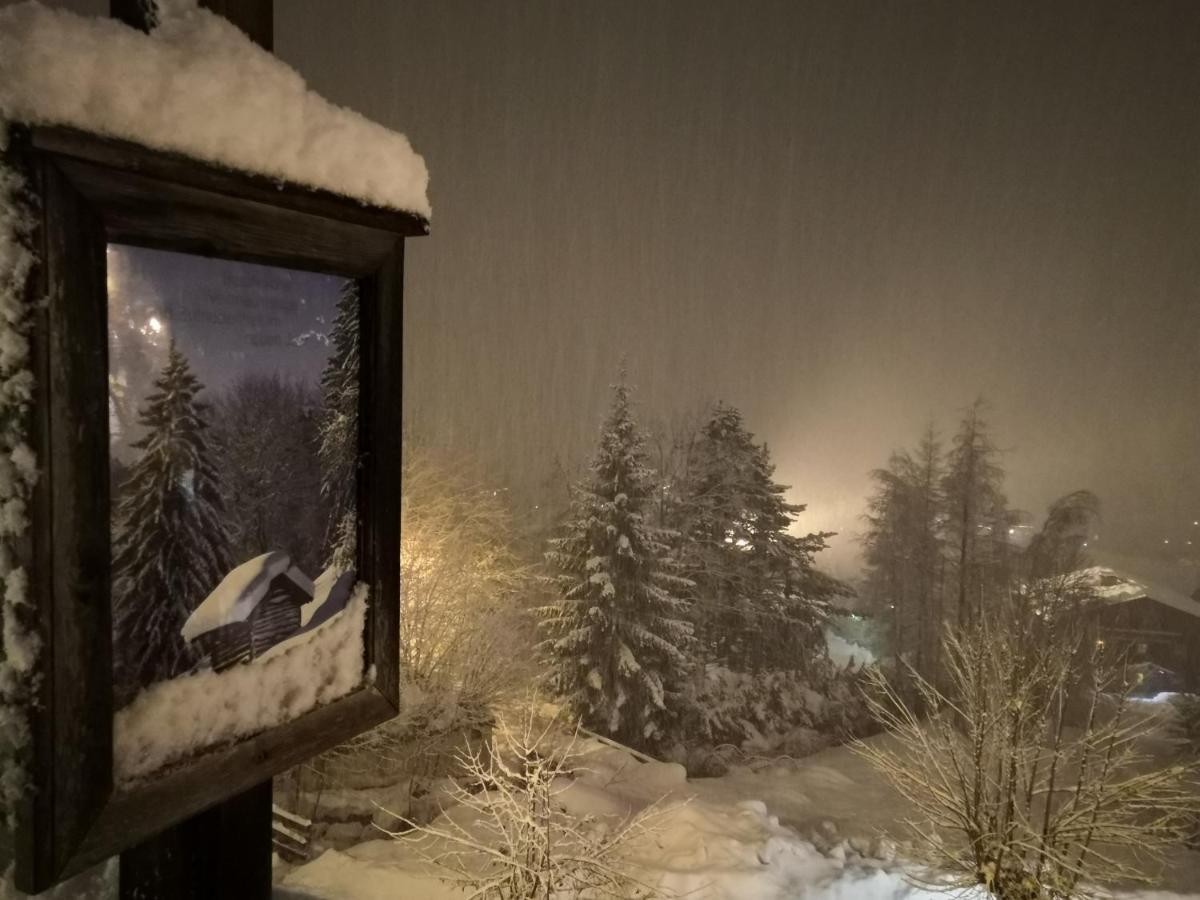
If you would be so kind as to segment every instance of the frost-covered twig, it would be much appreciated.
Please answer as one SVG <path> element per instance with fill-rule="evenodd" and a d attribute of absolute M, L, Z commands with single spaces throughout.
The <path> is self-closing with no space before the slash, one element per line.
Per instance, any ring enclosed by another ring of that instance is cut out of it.
<path fill-rule="evenodd" d="M 912 672 L 926 717 L 918 716 L 891 682 L 873 672 L 872 710 L 890 733 L 893 742 L 858 743 L 857 748 L 912 804 L 919 814 L 910 821 L 922 861 L 958 875 L 957 886 L 979 884 L 1005 900 L 1053 900 L 1105 896 L 1100 884 L 1153 881 L 1146 866 L 1180 843 L 1200 804 L 1194 785 L 1198 770 L 1194 762 L 1157 767 L 1137 746 L 1152 724 L 1131 714 L 1124 668 L 1117 666 L 1105 675 L 1098 644 L 1074 630 L 1024 622 L 1017 616 L 983 621 L 964 634 L 948 634 L 943 645 L 948 685 L 943 689 Z M 1099 673 L 1082 714 L 1071 718 L 1071 708 L 1087 686 L 1086 673 Z M 1100 713 L 1102 697 L 1112 698 L 1112 708 Z"/>

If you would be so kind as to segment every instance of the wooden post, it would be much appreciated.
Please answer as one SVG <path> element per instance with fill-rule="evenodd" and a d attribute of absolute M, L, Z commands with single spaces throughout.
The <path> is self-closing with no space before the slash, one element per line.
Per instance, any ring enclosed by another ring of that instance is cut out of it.
<path fill-rule="evenodd" d="M 120 900 L 154 900 L 159 897 L 174 900 L 268 900 L 272 887 L 272 782 L 267 780 L 241 794 L 162 832 L 144 843 L 122 853 L 120 860 Z"/>
<path fill-rule="evenodd" d="M 272 783 L 269 779 L 239 795 L 174 826 L 120 855 L 120 900 L 154 900 L 161 897 L 176 900 L 269 900 L 272 884 Z M 200 5 L 230 20 L 267 51 L 273 50 L 273 0 L 200 0 Z M 110 16 L 142 30 L 149 31 L 149 0 L 110 0 Z"/>

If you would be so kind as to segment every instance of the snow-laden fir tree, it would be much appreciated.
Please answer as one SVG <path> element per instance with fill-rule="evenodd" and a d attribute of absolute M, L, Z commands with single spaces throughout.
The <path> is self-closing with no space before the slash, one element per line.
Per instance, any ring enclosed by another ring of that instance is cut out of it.
<path fill-rule="evenodd" d="M 326 533 L 327 564 L 344 570 L 354 568 L 357 545 L 356 513 L 356 475 L 358 451 L 358 421 L 360 372 L 359 321 L 359 290 L 356 282 L 350 280 L 342 289 L 337 306 L 337 312 L 330 335 L 332 350 L 321 379 L 323 406 L 319 451 L 321 470 L 321 493 L 330 510 Z"/>
<path fill-rule="evenodd" d="M 216 587 L 231 567 L 225 515 L 217 472 L 213 464 L 205 418 L 206 405 L 196 398 L 203 388 L 172 341 L 165 366 L 140 410 L 139 421 L 146 434 L 131 446 L 141 452 L 129 473 L 115 512 L 113 564 L 115 661 L 118 706 L 129 701 L 139 688 L 184 673 L 195 663 L 179 632 L 191 611 Z"/>
<path fill-rule="evenodd" d="M 825 547 L 826 533 L 793 536 L 788 529 L 805 506 L 786 501 L 786 486 L 774 482 L 774 468 L 767 446 L 756 444 L 737 409 L 719 403 L 701 430 L 678 505 L 678 525 L 684 537 L 681 547 L 684 574 L 695 582 L 692 611 L 698 637 L 709 659 L 740 671 L 768 668 L 801 669 L 812 656 L 824 653 L 821 627 L 830 601 L 845 591 L 839 583 L 815 570 L 813 556 Z"/>
<path fill-rule="evenodd" d="M 592 465 L 590 478 L 576 488 L 571 517 L 560 537 L 551 540 L 547 556 L 560 592 L 557 602 L 543 610 L 543 625 L 550 637 L 545 643 L 557 665 L 558 685 L 585 726 L 635 746 L 651 746 L 665 738 L 667 724 L 678 712 L 675 700 L 686 676 L 691 629 L 680 594 L 690 583 L 676 574 L 663 531 L 650 525 L 647 516 L 657 486 L 645 461 L 644 440 L 631 414 L 629 389 L 622 383 L 614 387 L 613 399 Z"/>

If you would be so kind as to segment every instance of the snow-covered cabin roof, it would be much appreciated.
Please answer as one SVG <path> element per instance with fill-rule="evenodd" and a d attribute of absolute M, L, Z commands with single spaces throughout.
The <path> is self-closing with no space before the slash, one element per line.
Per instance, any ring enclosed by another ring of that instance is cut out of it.
<path fill-rule="evenodd" d="M 35 125 L 68 126 L 246 172 L 331 191 L 373 205 L 430 217 L 427 168 L 406 137 L 345 108 L 333 105 L 309 89 L 297 72 L 257 45 L 226 20 L 186 0 L 178 0 L 150 35 L 111 19 L 90 18 L 28 2 L 0 9 L 0 119 Z"/>
<path fill-rule="evenodd" d="M 221 627 L 246 620 L 265 597 L 272 582 L 282 575 L 288 577 L 308 595 L 313 595 L 314 585 L 300 570 L 292 566 L 290 558 L 286 553 L 275 551 L 254 558 L 233 569 L 216 588 L 191 614 L 180 631 L 183 639 L 189 642 L 202 635 Z"/>
<path fill-rule="evenodd" d="M 313 599 L 301 606 L 300 627 L 306 630 L 318 626 L 344 607 L 349 599 L 355 581 L 354 572 L 339 572 L 335 567 L 329 567 L 313 583 Z"/>
<path fill-rule="evenodd" d="M 1097 565 L 1079 571 L 1081 584 L 1087 586 L 1102 603 L 1117 604 L 1147 598 L 1200 619 L 1200 604 L 1180 591 L 1161 583 L 1152 583 L 1140 575 L 1136 577 L 1107 566 Z"/>
<path fill-rule="evenodd" d="M 255 662 L 262 663 L 287 652 L 311 639 L 311 635 L 344 611 L 351 601 L 354 593 L 355 577 L 353 572 L 339 572 L 331 567 L 314 581 L 313 600 L 301 607 L 301 627 L 299 631 L 267 649 L 255 658 Z"/>

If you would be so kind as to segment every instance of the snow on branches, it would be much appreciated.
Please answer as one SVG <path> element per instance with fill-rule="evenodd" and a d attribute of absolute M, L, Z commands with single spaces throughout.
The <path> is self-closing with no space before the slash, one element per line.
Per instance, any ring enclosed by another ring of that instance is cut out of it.
<path fill-rule="evenodd" d="M 196 397 L 204 389 L 173 341 L 168 359 L 138 417 L 146 435 L 131 445 L 141 453 L 122 491 L 113 526 L 113 610 L 115 635 L 122 652 L 117 655 L 116 687 L 118 707 L 128 703 L 141 687 L 188 672 L 194 662 L 180 632 L 185 620 L 231 567 L 228 529 L 217 471 L 210 447 L 207 405 Z"/>
<path fill-rule="evenodd" d="M 948 629 L 943 643 L 946 677 L 940 686 L 913 673 L 921 703 L 910 702 L 877 670 L 870 671 L 872 712 L 892 735 L 888 743 L 861 743 L 856 747 L 912 805 L 916 813 L 909 821 L 918 861 L 954 874 L 960 887 L 979 884 L 1000 900 L 1031 900 L 1109 897 L 1108 884 L 1152 882 L 1146 862 L 1160 862 L 1166 853 L 1181 845 L 1200 811 L 1194 785 L 1199 770 L 1194 762 L 1161 763 L 1150 756 L 1145 743 L 1155 726 L 1129 700 L 1134 681 L 1124 664 L 1109 665 L 1099 645 L 1074 627 L 1050 628 L 1040 617 L 1013 612 L 984 617 L 959 633 Z"/>
<path fill-rule="evenodd" d="M 547 559 L 561 593 L 557 601 L 543 611 L 543 625 L 551 639 L 546 643 L 558 667 L 559 686 L 585 724 L 637 747 L 663 738 L 665 721 L 677 712 L 668 701 L 679 692 L 689 664 L 685 649 L 693 638 L 680 593 L 692 584 L 675 573 L 665 533 L 645 520 L 656 486 L 645 463 L 644 440 L 632 417 L 628 387 L 617 385 L 588 480 L 577 488 L 571 519 L 561 536 L 551 541 Z"/>

